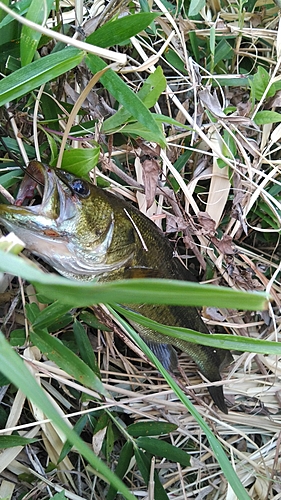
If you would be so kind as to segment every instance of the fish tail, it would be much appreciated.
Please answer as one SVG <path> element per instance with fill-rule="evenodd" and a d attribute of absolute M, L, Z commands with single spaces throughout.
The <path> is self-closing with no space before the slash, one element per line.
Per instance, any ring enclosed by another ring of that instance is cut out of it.
<path fill-rule="evenodd" d="M 222 386 L 217 386 L 209 385 L 208 388 L 210 394 L 212 398 L 217 406 L 222 412 L 226 414 L 228 413 L 228 409 L 226 405 L 224 395 Z"/>

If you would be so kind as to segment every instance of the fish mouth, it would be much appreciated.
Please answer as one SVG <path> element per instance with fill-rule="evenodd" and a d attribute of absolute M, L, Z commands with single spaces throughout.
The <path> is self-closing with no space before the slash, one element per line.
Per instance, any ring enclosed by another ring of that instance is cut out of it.
<path fill-rule="evenodd" d="M 22 182 L 16 201 L 14 205 L 6 205 L 0 204 L 0 219 L 7 230 L 15 232 L 20 239 L 25 243 L 26 248 L 36 255 L 42 258 L 60 272 L 64 272 L 60 261 L 69 261 L 73 260 L 73 251 L 69 245 L 69 237 L 67 233 L 63 231 L 63 226 L 71 219 L 75 217 L 79 204 L 79 200 L 68 186 L 68 181 L 72 176 L 66 172 L 52 168 L 36 161 L 32 161 L 28 165 L 25 176 Z M 35 187 L 41 185 L 43 192 L 41 201 L 37 204 L 29 206 L 22 205 L 31 197 L 30 193 L 34 191 Z"/>
<path fill-rule="evenodd" d="M 73 194 L 68 186 L 68 181 L 71 175 L 61 170 L 47 166 L 37 161 L 31 161 L 28 166 L 17 197 L 14 205 L 0 205 L 0 217 L 2 220 L 24 226 L 28 223 L 31 230 L 33 220 L 36 224 L 36 229 L 46 226 L 46 229 L 51 226 L 55 231 L 55 227 L 59 225 L 61 221 L 73 217 L 73 205 L 78 201 Z M 44 189 L 40 203 L 29 206 L 23 206 L 27 199 L 33 197 L 33 193 L 36 186 L 40 186 Z"/>
<path fill-rule="evenodd" d="M 83 217 L 83 203 L 90 193 L 90 185 L 77 177 L 60 169 L 52 168 L 34 160 L 29 165 L 19 191 L 18 196 L 14 205 L 0 205 L 0 220 L 9 232 L 13 231 L 24 243 L 27 249 L 37 256 L 41 258 L 61 274 L 69 278 L 88 281 L 101 278 L 101 276 L 120 268 L 132 257 L 133 250 L 120 259 L 110 259 L 108 255 L 113 238 L 115 227 L 114 212 L 109 210 L 106 225 L 101 233 L 94 234 L 90 233 L 91 241 L 89 246 L 84 241 L 87 235 L 79 233 L 80 218 Z M 30 206 L 23 206 L 27 199 L 33 197 L 34 188 L 40 185 L 43 190 L 41 202 Z M 79 190 L 79 195 L 75 193 L 74 188 L 75 182 L 86 189 L 85 194 Z"/>
<path fill-rule="evenodd" d="M 28 231 L 36 230 L 48 235 L 48 231 L 53 232 L 54 237 L 62 223 L 71 218 L 75 215 L 75 206 L 79 201 L 71 191 L 68 185 L 67 181 L 71 174 L 45 165 L 37 161 L 31 161 L 28 166 L 17 197 L 16 201 L 14 205 L 0 205 L 0 218 L 8 229 L 25 229 L 28 225 Z M 23 206 L 27 199 L 32 197 L 29 192 L 34 191 L 35 187 L 41 185 L 43 189 L 42 202 L 29 206 Z"/>

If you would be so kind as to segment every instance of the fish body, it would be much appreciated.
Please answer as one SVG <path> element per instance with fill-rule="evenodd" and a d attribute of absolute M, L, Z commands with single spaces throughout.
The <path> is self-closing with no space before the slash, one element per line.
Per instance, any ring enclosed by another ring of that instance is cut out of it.
<path fill-rule="evenodd" d="M 173 247 L 154 223 L 129 203 L 113 194 L 71 174 L 47 167 L 38 162 L 31 162 L 33 171 L 38 171 L 38 176 L 44 184 L 44 191 L 41 204 L 28 207 L 12 205 L 0 205 L 0 219 L 7 230 L 15 232 L 23 241 L 29 250 L 43 259 L 61 274 L 73 280 L 106 282 L 123 279 L 151 277 L 180 280 L 195 281 L 191 272 L 183 266 L 180 260 L 175 256 Z M 134 323 L 135 328 L 150 347 L 166 369 L 172 372 L 177 367 L 177 357 L 172 345 L 187 353 L 197 364 L 202 374 L 211 382 L 221 381 L 220 369 L 231 361 L 232 357 L 228 351 L 191 343 L 164 335 L 155 331 Z M 188 328 L 202 333 L 209 334 L 208 330 L 196 308 L 184 306 L 152 305 L 148 304 L 130 305 L 131 309 L 151 319 L 171 326 Z M 209 391 L 216 404 L 223 412 L 227 413 L 222 387 L 209 385 Z"/>

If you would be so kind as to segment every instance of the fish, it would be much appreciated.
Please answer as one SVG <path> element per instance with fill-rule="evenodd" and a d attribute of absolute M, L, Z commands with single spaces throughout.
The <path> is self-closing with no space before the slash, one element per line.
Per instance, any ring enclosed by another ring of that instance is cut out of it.
<path fill-rule="evenodd" d="M 41 258 L 59 273 L 69 279 L 89 282 L 93 281 L 102 283 L 125 279 L 150 278 L 196 281 L 193 275 L 175 254 L 173 245 L 153 222 L 129 202 L 105 189 L 100 188 L 88 181 L 60 169 L 52 168 L 34 160 L 29 165 L 22 184 L 18 201 L 12 205 L 0 204 L 0 220 L 7 231 L 13 231 L 25 244 L 27 249 Z M 133 326 L 168 371 L 173 373 L 178 366 L 178 359 L 175 347 L 186 353 L 194 360 L 203 376 L 209 380 L 208 390 L 217 407 L 224 413 L 228 412 L 222 386 L 211 383 L 221 381 L 220 371 L 233 360 L 229 351 L 196 344 L 162 334 L 134 322 Z M 197 308 L 186 306 L 139 304 L 140 305 L 123 304 L 137 313 L 168 326 L 188 328 L 204 334 L 210 333 Z M 39 203 L 27 207 L 23 203 L 26 195 L 36 183 L 36 178 L 44 191 Z M 32 180 L 28 180 L 28 171 L 32 172 Z"/>

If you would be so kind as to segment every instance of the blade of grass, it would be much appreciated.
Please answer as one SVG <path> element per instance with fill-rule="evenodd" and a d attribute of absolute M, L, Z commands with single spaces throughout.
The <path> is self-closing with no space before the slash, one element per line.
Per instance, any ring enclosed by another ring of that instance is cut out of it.
<path fill-rule="evenodd" d="M 22 67 L 28 64 L 33 60 L 33 58 L 36 50 L 41 37 L 41 33 L 25 25 L 22 27 L 21 36 L 20 49 Z M 36 23 L 41 25 L 45 25 L 51 9 L 54 0 L 46 0 L 42 2 L 38 2 L 37 0 L 32 0 L 27 13 L 26 18 Z"/>
<path fill-rule="evenodd" d="M 37 346 L 40 350 L 42 352 L 47 355 L 48 359 L 53 361 L 62 369 L 72 376 L 72 377 L 85 386 L 90 388 L 95 391 L 108 397 L 110 397 L 96 373 L 83 361 L 57 338 L 50 335 L 47 331 L 37 329 L 34 331 L 30 331 L 30 338 L 33 344 Z"/>
<path fill-rule="evenodd" d="M 57 412 L 21 359 L 12 349 L 2 333 L 0 331 L 0 371 L 33 402 L 43 411 L 46 416 L 54 422 L 67 438 L 77 449 L 98 473 L 104 477 L 106 481 L 113 485 L 128 500 L 135 500 L 135 496 L 131 494 L 125 485 L 90 449 L 86 443 L 71 429 L 67 425 Z"/>
<path fill-rule="evenodd" d="M 66 48 L 59 52 L 48 55 L 31 63 L 25 67 L 21 68 L 7 76 L 0 81 L 0 107 L 6 103 L 31 92 L 36 88 L 54 79 L 78 65 L 83 59 L 85 55 L 85 52 L 74 48 Z"/>
<path fill-rule="evenodd" d="M 126 308 L 114 305 L 114 308 L 125 317 L 133 320 L 133 321 L 170 337 L 181 339 L 185 341 L 202 345 L 206 345 L 221 349 L 232 350 L 256 353 L 276 355 L 281 354 L 281 343 L 271 341 L 255 339 L 239 336 L 219 334 L 206 335 L 189 329 L 164 325 L 143 316 Z"/>
<path fill-rule="evenodd" d="M 219 441 L 214 435 L 207 424 L 187 397 L 166 370 L 165 370 L 160 362 L 136 332 L 126 322 L 119 314 L 114 311 L 111 307 L 107 306 L 112 315 L 118 320 L 140 348 L 153 363 L 165 379 L 169 385 L 190 413 L 196 420 L 206 436 L 217 460 L 227 480 L 230 484 L 234 492 L 240 500 L 250 500 L 249 496 L 235 472 L 230 462 Z"/>
<path fill-rule="evenodd" d="M 117 74 L 113 70 L 109 69 L 100 79 L 101 83 L 118 102 L 123 105 L 125 109 L 129 111 L 131 115 L 147 128 L 151 133 L 151 140 L 159 143 L 162 147 L 166 147 L 166 139 L 161 129 L 154 119 L 152 114 L 143 103 L 141 100 Z M 86 64 L 92 72 L 94 74 L 104 69 L 106 65 L 102 59 L 92 54 L 88 54 L 85 60 Z"/>
<path fill-rule="evenodd" d="M 23 258 L 0 251 L 0 270 L 9 273 L 13 270 L 13 274 L 27 280 L 36 286 L 38 291 L 51 300 L 58 299 L 61 303 L 76 307 L 85 306 L 101 303 L 124 303 L 141 303 L 185 305 L 196 306 L 214 306 L 227 307 L 245 310 L 261 310 L 267 307 L 269 294 L 262 292 L 246 292 L 208 285 L 202 285 L 190 282 L 156 279 L 134 279 L 102 284 L 74 282 L 54 274 L 46 274 L 29 264 Z"/>

